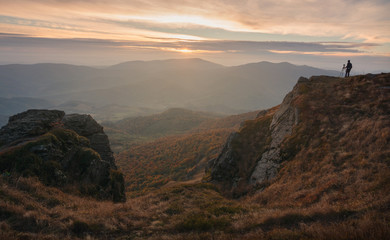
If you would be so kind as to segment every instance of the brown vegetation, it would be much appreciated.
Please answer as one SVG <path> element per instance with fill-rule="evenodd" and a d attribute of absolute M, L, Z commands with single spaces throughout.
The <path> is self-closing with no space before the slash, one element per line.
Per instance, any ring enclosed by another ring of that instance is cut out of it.
<path fill-rule="evenodd" d="M 235 200 L 224 198 L 213 185 L 207 183 L 181 184 L 152 191 L 142 196 L 129 199 L 124 203 L 115 203 L 70 195 L 55 188 L 42 185 L 36 178 L 26 178 L 3 174 L 0 178 L 0 239 L 171 239 L 268 239 L 299 239 L 312 240 L 317 239 L 366 240 L 387 239 L 390 234 L 390 154 L 389 150 L 390 132 L 389 112 L 390 106 L 389 92 L 384 86 L 390 85 L 390 73 L 376 76 L 359 76 L 343 79 L 319 78 L 299 86 L 301 93 L 294 102 L 300 111 L 300 119 L 292 134 L 282 143 L 283 161 L 278 177 L 269 182 L 264 190 Z M 173 155 L 180 153 L 178 160 L 199 151 L 193 138 L 188 153 L 183 145 L 176 150 L 163 150 Z M 172 141 L 153 143 L 161 150 L 173 145 L 167 144 L 186 140 L 186 136 L 168 138 Z M 257 149 L 255 143 L 242 145 L 243 139 L 237 145 L 238 149 Z M 150 156 L 157 154 L 150 144 L 149 148 L 140 146 L 140 152 L 150 150 Z M 261 127 L 261 121 L 249 121 L 246 126 Z M 198 133 L 199 140 L 205 141 L 204 133 Z M 258 135 L 248 131 L 247 136 L 254 138 Z M 150 161 L 149 169 L 153 169 Z"/>
<path fill-rule="evenodd" d="M 212 130 L 204 132 L 185 135 L 162 138 L 152 142 L 136 145 L 116 155 L 116 160 L 118 165 L 125 174 L 125 181 L 127 184 L 127 190 L 130 195 L 135 195 L 157 189 L 170 181 L 184 181 L 190 179 L 196 174 L 203 170 L 209 160 L 215 158 L 218 154 L 231 131 L 230 129 L 222 129 L 220 130 Z"/>
<path fill-rule="evenodd" d="M 229 200 L 220 195 L 211 184 L 201 184 L 181 185 L 162 189 L 141 197 L 130 199 L 125 203 L 102 202 L 89 198 L 82 198 L 66 194 L 54 188 L 44 186 L 34 178 L 23 178 L 15 179 L 3 176 L 0 180 L 0 239 L 7 239 L 271 239 L 385 239 L 390 233 L 388 207 L 390 202 L 389 198 L 377 200 L 372 204 L 358 208 L 352 205 L 336 206 L 324 203 L 303 207 L 267 207 L 251 198 L 236 200 Z"/>
<path fill-rule="evenodd" d="M 212 118 L 204 113 L 191 111 L 180 109 L 173 109 L 160 114 L 141 118 L 149 120 L 143 125 L 153 126 L 156 135 L 160 136 L 166 134 L 168 129 L 172 135 L 156 139 L 148 134 L 140 135 L 137 136 L 138 142 L 130 140 L 131 144 L 122 151 L 116 155 L 116 161 L 118 165 L 125 174 L 126 187 L 129 196 L 134 196 L 146 193 L 152 190 L 157 189 L 171 181 L 186 181 L 203 171 L 209 160 L 216 158 L 230 133 L 237 130 L 243 121 L 254 118 L 258 113 L 257 111 L 243 114 L 217 118 Z M 119 135 L 113 134 L 113 127 L 119 127 L 128 131 L 133 131 L 134 124 L 141 121 L 138 119 L 129 119 L 112 126 L 108 133 L 111 139 L 115 142 L 123 142 Z M 167 120 L 174 118 L 173 124 Z M 174 124 L 181 121 L 181 124 Z M 180 114 L 185 115 L 180 118 Z M 144 126 L 143 129 L 149 129 Z"/>

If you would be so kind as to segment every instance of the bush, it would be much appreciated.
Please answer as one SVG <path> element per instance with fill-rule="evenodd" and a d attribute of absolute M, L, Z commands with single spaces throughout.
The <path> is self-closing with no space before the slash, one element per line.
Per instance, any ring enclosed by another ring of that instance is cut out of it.
<path fill-rule="evenodd" d="M 58 140 L 65 144 L 70 143 L 68 142 L 78 143 L 82 146 L 88 146 L 90 145 L 90 141 L 86 138 L 82 136 L 80 136 L 75 132 L 72 130 L 65 129 L 61 128 L 56 128 L 50 131 L 50 133 L 54 135 Z"/>
<path fill-rule="evenodd" d="M 125 192 L 124 179 L 123 174 L 119 171 L 111 169 L 110 172 L 110 181 L 112 197 L 114 202 L 125 202 L 126 200 Z"/>
<path fill-rule="evenodd" d="M 184 212 L 184 209 L 182 205 L 181 207 L 178 203 L 174 203 L 172 204 L 171 204 L 169 208 L 165 211 L 166 214 L 171 215 L 175 215 L 180 214 Z"/>
<path fill-rule="evenodd" d="M 58 179 L 58 177 L 56 173 L 62 169 L 61 165 L 58 162 L 54 161 L 48 161 L 44 162 L 41 169 L 40 178 L 42 181 L 44 183 L 48 185 L 59 185 L 63 184 L 62 179 Z"/>
<path fill-rule="evenodd" d="M 183 220 L 183 221 L 176 225 L 176 229 L 180 231 L 208 231 L 212 230 L 223 229 L 229 226 L 230 226 L 230 221 L 226 218 L 213 218 L 212 216 L 201 213 L 194 213 L 187 215 Z"/>
<path fill-rule="evenodd" d="M 244 211 L 243 210 L 243 209 L 239 207 L 235 206 L 215 206 L 217 207 L 213 207 L 209 209 L 208 208 L 208 212 L 218 217 L 218 216 L 227 215 L 231 215 L 238 214 Z"/>
<path fill-rule="evenodd" d="M 72 160 L 72 164 L 71 169 L 77 169 L 79 173 L 79 175 L 82 175 L 88 169 L 90 165 L 93 160 L 100 160 L 100 156 L 97 152 L 90 148 L 85 147 L 81 147 L 76 153 L 73 159 Z"/>
<path fill-rule="evenodd" d="M 76 221 L 75 220 L 71 226 L 71 231 L 78 236 L 81 236 L 87 232 L 91 231 L 90 230 L 90 228 L 88 224 L 84 222 L 77 220 Z"/>

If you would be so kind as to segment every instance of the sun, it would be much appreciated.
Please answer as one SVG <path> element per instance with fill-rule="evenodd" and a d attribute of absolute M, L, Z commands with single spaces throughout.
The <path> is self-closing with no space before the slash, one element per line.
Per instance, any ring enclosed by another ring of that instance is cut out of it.
<path fill-rule="evenodd" d="M 193 53 L 194 51 L 190 49 L 184 48 L 182 49 L 177 49 L 178 52 L 185 53 Z"/>

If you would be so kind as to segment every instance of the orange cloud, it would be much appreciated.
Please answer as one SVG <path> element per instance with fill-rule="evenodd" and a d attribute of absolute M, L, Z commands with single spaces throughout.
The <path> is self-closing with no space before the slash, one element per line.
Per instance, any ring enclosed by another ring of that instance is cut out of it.
<path fill-rule="evenodd" d="M 124 21 L 131 20 L 169 26 L 182 26 L 187 24 L 215 28 L 219 28 L 231 31 L 256 32 L 278 34 L 297 34 L 307 36 L 333 36 L 341 38 L 354 38 L 374 42 L 390 42 L 390 31 L 388 27 L 390 22 L 388 11 L 390 7 L 390 2 L 378 0 L 366 1 L 350 1 L 346 2 L 335 0 L 322 1 L 316 0 L 297 1 L 283 0 L 278 1 L 264 0 L 249 0 L 245 1 L 225 0 L 208 1 L 188 0 L 134 0 L 130 2 L 115 0 L 76 1 L 46 0 L 29 1 L 24 0 L 15 0 L 0 2 L 1 15 L 37 20 L 41 20 L 59 24 L 75 25 L 87 31 L 94 31 L 98 29 L 109 33 L 116 30 L 125 30 L 111 21 Z M 107 24 L 102 24 L 105 20 Z"/>

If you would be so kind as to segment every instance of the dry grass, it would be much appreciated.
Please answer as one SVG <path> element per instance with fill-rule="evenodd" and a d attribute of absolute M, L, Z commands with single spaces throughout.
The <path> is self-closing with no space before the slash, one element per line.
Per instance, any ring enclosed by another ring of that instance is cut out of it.
<path fill-rule="evenodd" d="M 377 200 L 368 205 L 357 208 L 353 205 L 335 206 L 330 204 L 318 203 L 308 207 L 267 207 L 256 201 L 254 196 L 239 200 L 229 200 L 220 195 L 212 185 L 202 183 L 177 185 L 172 187 L 168 187 L 145 196 L 129 200 L 125 203 L 117 204 L 69 195 L 54 188 L 44 186 L 35 179 L 27 178 L 16 179 L 0 177 L 0 221 L 0 239 L 384 239 L 390 232 L 390 216 L 389 212 L 390 198 Z"/>
<path fill-rule="evenodd" d="M 213 185 L 204 183 L 175 184 L 136 198 L 118 204 L 70 195 L 55 188 L 44 186 L 36 178 L 17 178 L 5 175 L 0 176 L 0 239 L 171 239 L 175 240 L 190 239 L 265 239 L 269 240 L 286 239 L 346 239 L 361 240 L 387 239 L 390 234 L 390 174 L 389 170 L 390 156 L 389 147 L 390 135 L 388 109 L 390 109 L 388 95 L 380 94 L 378 86 L 389 83 L 388 76 L 365 80 L 358 76 L 328 83 L 314 82 L 302 90 L 303 94 L 296 103 L 304 105 L 300 118 L 300 124 L 294 131 L 292 136 L 284 142 L 284 146 L 291 154 L 287 161 L 283 163 L 277 178 L 268 183 L 264 191 L 235 200 L 224 198 Z"/>

